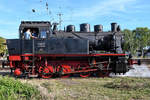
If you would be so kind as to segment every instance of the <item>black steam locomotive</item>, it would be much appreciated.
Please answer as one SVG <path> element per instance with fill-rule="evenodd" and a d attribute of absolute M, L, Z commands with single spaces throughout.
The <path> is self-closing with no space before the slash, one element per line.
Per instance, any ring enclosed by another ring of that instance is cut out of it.
<path fill-rule="evenodd" d="M 7 43 L 9 55 L 9 62 L 11 71 L 17 76 L 29 76 L 27 77 L 35 76 L 39 76 L 45 78 L 49 78 L 54 76 L 67 77 L 74 74 L 78 74 L 82 77 L 87 77 L 93 74 L 103 77 L 105 76 L 109 76 L 109 73 L 113 72 L 114 73 L 125 73 L 131 68 L 132 60 L 126 58 L 126 54 L 124 54 L 122 48 L 124 43 L 123 34 L 121 33 L 120 26 L 115 23 L 111 23 L 111 31 L 103 32 L 103 25 L 94 25 L 94 32 L 90 32 L 90 25 L 85 23 L 80 25 L 80 31 L 75 31 L 75 25 L 69 25 L 63 30 L 57 30 L 57 23 L 52 24 L 47 21 L 22 21 L 19 30 L 19 39 L 7 39 Z M 26 39 L 24 35 L 28 28 L 29 29 L 36 32 L 37 38 L 35 39 Z"/>

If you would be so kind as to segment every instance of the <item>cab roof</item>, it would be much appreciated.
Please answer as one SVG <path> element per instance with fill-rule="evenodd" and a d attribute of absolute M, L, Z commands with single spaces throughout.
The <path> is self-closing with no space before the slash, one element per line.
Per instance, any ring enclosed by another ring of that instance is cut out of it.
<path fill-rule="evenodd" d="M 42 27 L 40 26 L 47 27 L 51 27 L 51 23 L 48 21 L 21 21 L 20 27 L 39 27 L 37 26 Z"/>

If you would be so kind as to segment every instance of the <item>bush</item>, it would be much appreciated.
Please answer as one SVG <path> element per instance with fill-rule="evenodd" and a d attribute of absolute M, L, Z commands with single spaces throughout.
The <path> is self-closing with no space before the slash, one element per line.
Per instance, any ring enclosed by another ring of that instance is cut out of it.
<path fill-rule="evenodd" d="M 27 100 L 36 99 L 40 99 L 39 91 L 30 85 L 21 83 L 21 82 L 12 78 L 6 77 L 4 77 L 0 76 L 0 100 Z"/>

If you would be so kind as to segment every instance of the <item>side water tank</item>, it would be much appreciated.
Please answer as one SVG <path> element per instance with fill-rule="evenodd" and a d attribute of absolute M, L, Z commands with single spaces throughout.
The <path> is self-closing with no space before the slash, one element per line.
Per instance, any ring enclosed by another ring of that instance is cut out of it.
<path fill-rule="evenodd" d="M 73 25 L 68 25 L 67 28 L 67 30 L 65 31 L 70 32 L 75 32 L 75 26 Z"/>
<path fill-rule="evenodd" d="M 113 32 L 117 32 L 117 23 L 111 23 L 111 31 Z"/>
<path fill-rule="evenodd" d="M 90 24 L 84 23 L 82 24 L 80 24 L 80 32 L 90 32 Z"/>
<path fill-rule="evenodd" d="M 101 25 L 94 25 L 94 32 L 103 32 L 103 26 Z"/>

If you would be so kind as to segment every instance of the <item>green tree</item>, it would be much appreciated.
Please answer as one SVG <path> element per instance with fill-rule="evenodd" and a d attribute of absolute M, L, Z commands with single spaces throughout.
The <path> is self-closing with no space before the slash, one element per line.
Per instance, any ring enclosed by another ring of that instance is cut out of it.
<path fill-rule="evenodd" d="M 148 41 L 150 37 L 149 38 L 150 33 L 148 32 L 150 32 L 148 28 L 146 26 L 145 28 L 139 27 L 140 28 L 136 28 L 136 30 L 132 31 L 136 33 L 136 39 L 138 40 L 139 44 L 139 48 L 142 48 L 148 45 Z"/>
<path fill-rule="evenodd" d="M 135 28 L 137 29 L 132 32 L 135 32 L 136 36 L 136 40 L 139 42 L 137 42 L 138 44 L 138 49 L 142 51 L 142 56 L 143 54 L 143 48 L 149 45 L 150 37 L 150 30 L 146 27 L 137 27 L 139 28 Z"/>
<path fill-rule="evenodd" d="M 135 54 L 137 50 L 139 50 L 143 51 L 143 49 L 145 47 L 150 45 L 150 30 L 146 27 L 139 27 L 134 30 L 129 30 L 127 29 L 123 30 L 123 32 L 125 36 L 124 39 L 125 37 L 125 41 L 124 50 L 133 53 L 131 54 Z M 142 51 L 142 56 L 143 54 L 143 53 Z"/>
<path fill-rule="evenodd" d="M 131 54 L 135 54 L 136 52 L 137 46 L 137 42 L 135 38 L 136 35 L 133 31 L 126 29 L 124 31 L 123 29 L 125 43 L 124 46 L 124 51 L 130 52 Z"/>
<path fill-rule="evenodd" d="M 6 51 L 6 45 L 3 44 L 7 42 L 6 41 L 4 38 L 0 37 L 0 53 L 5 53 Z"/>

